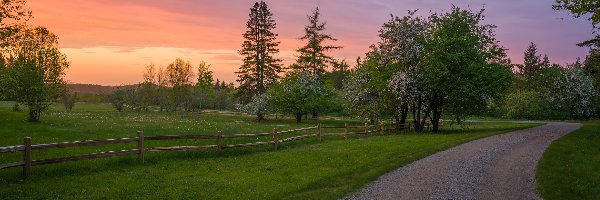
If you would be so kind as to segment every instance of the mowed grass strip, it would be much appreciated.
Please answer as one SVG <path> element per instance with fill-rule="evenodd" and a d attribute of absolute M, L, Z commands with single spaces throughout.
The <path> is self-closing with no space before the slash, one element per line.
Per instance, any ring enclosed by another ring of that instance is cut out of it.
<path fill-rule="evenodd" d="M 537 175 L 538 190 L 543 198 L 548 200 L 559 199 L 578 199 L 582 200 L 589 199 L 600 199 L 600 121 L 596 120 L 583 122 L 583 127 L 565 136 L 554 142 L 545 152 L 538 166 Z"/>
<path fill-rule="evenodd" d="M 142 199 L 186 198 L 195 199 L 334 199 L 356 190 L 385 173 L 431 154 L 471 140 L 513 130 L 536 126 L 532 124 L 493 123 L 475 123 L 468 128 L 448 127 L 440 134 L 420 134 L 406 133 L 395 135 L 378 136 L 374 134 L 368 137 L 356 136 L 346 140 L 339 136 L 327 136 L 320 142 L 314 138 L 280 144 L 280 150 L 272 151 L 270 146 L 265 146 L 224 150 L 220 153 L 209 151 L 147 153 L 145 164 L 138 164 L 135 156 L 118 157 L 40 166 L 33 167 L 33 177 L 23 181 L 20 168 L 0 171 L 0 199 L 34 198 L 55 199 L 123 199 L 127 198 Z M 133 112 L 115 113 L 107 105 L 80 105 L 73 113 L 65 113 L 56 107 L 38 124 L 24 123 L 25 113 L 10 112 L 10 104 L 0 105 L 0 138 L 0 146 L 20 144 L 23 136 L 30 135 L 35 143 L 42 143 L 90 139 L 97 139 L 135 136 L 135 130 L 144 130 L 146 134 L 156 135 L 211 132 L 217 129 L 228 129 L 230 134 L 239 133 L 267 132 L 276 127 L 281 130 L 312 126 L 317 123 L 328 125 L 341 125 L 347 122 L 356 125 L 361 123 L 355 121 L 325 120 L 296 124 L 293 119 L 273 120 L 263 123 L 255 123 L 252 116 L 212 114 L 166 113 L 157 112 L 137 113 Z M 34 159 L 84 154 L 104 150 L 135 148 L 135 144 L 94 147 L 70 148 L 33 152 Z M 185 140 L 181 141 L 148 141 L 150 146 L 214 144 L 214 141 Z M 22 160 L 21 153 L 9 154 L 0 154 L 0 163 Z M 95 108 L 93 112 L 84 111 L 87 106 Z M 251 138 L 247 140 L 267 140 L 271 138 Z"/>

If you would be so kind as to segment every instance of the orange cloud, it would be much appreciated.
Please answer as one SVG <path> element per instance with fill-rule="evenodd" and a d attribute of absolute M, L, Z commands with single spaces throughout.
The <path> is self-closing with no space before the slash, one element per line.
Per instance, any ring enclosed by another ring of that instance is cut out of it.
<path fill-rule="evenodd" d="M 48 28 L 60 37 L 60 43 L 72 64 L 66 76 L 71 82 L 115 85 L 141 82 L 143 67 L 150 63 L 166 65 L 178 57 L 198 63 L 201 59 L 211 64 L 216 78 L 230 82 L 236 81 L 235 72 L 242 63 L 237 52 L 241 45 L 249 10 L 254 1 L 242 0 L 210 1 L 175 0 L 73 0 L 32 0 L 27 3 L 35 16 L 31 22 Z M 357 56 L 362 56 L 377 39 L 377 33 L 382 24 L 389 19 L 389 14 L 404 15 L 407 10 L 419 9 L 426 15 L 428 10 L 438 11 L 450 8 L 451 2 L 436 2 L 416 0 L 398 1 L 328 0 L 280 0 L 268 2 L 278 26 L 275 32 L 279 34 L 281 57 L 286 65 L 294 61 L 295 50 L 303 43 L 297 40 L 303 33 L 303 28 L 307 21 L 306 17 L 317 4 L 321 8 L 323 20 L 327 21 L 327 32 L 339 39 L 336 44 L 345 47 L 331 54 L 335 57 L 347 59 L 352 65 Z M 571 18 L 549 8 L 553 2 L 512 0 L 486 2 L 466 0 L 456 0 L 451 3 L 463 7 L 479 8 L 486 4 L 487 23 L 498 24 L 498 37 L 509 50 L 512 60 L 520 63 L 523 51 L 530 41 L 537 42 L 541 52 L 548 53 L 552 60 L 563 63 L 585 55 L 585 49 L 576 47 L 575 43 L 592 37 L 583 27 L 590 25 L 584 21 L 560 20 L 561 16 Z"/>

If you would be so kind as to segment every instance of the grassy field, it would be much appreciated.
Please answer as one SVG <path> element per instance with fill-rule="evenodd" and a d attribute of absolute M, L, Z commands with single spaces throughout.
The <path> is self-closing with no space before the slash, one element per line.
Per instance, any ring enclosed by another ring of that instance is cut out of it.
<path fill-rule="evenodd" d="M 583 123 L 584 126 L 576 131 L 554 142 L 544 154 L 539 164 L 537 172 L 538 189 L 542 197 L 547 200 L 558 199 L 600 199 L 600 121 L 588 121 Z"/>
<path fill-rule="evenodd" d="M 146 154 L 146 164 L 138 164 L 135 156 L 118 157 L 33 167 L 33 177 L 23 180 L 20 168 L 0 170 L 0 199 L 66 199 L 164 199 L 168 198 L 205 199 L 335 199 L 357 189 L 387 172 L 434 153 L 468 141 L 508 131 L 536 126 L 533 124 L 491 123 L 476 123 L 466 128 L 457 126 L 451 127 L 442 127 L 443 132 L 436 134 L 423 134 L 405 133 L 382 136 L 354 137 L 346 140 L 341 137 L 325 136 L 321 142 L 311 139 L 280 144 L 280 150 L 272 152 L 270 146 L 226 150 L 220 153 L 210 152 L 163 152 Z M 78 104 L 73 112 L 68 113 L 58 106 L 54 106 L 48 114 L 43 116 L 43 123 L 33 124 L 25 122 L 26 112 L 15 113 L 10 111 L 12 103 L 0 102 L 0 146 L 21 144 L 24 136 L 31 136 L 33 143 L 42 143 L 104 138 L 133 137 L 136 130 L 143 130 L 146 135 L 187 134 L 211 134 L 219 130 L 225 134 L 267 132 L 275 128 L 282 130 L 312 126 L 318 123 L 326 125 L 362 124 L 358 121 L 328 120 L 311 120 L 297 125 L 293 119 L 278 119 L 256 124 L 252 116 L 208 113 L 168 113 L 150 112 L 144 113 L 128 112 L 120 113 L 112 111 L 111 105 L 90 105 Z M 97 147 L 68 148 L 33 152 L 34 159 L 74 155 L 100 151 L 135 148 L 135 143 Z M 184 140 L 180 141 L 147 141 L 147 146 L 213 144 L 213 141 Z M 19 161 L 23 156 L 19 153 L 0 154 L 0 163 Z M 226 141 L 233 143 L 242 141 Z"/>

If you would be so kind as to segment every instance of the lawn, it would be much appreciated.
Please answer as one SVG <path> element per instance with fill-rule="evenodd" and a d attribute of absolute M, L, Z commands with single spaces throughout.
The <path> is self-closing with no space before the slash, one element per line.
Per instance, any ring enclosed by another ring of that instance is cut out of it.
<path fill-rule="evenodd" d="M 583 121 L 583 127 L 565 136 L 554 142 L 544 154 L 538 166 L 537 175 L 538 190 L 543 198 L 548 200 L 559 199 L 600 199 L 600 121 Z"/>
<path fill-rule="evenodd" d="M 23 180 L 20 168 L 0 170 L 0 198 L 5 199 L 25 198 L 30 199 L 116 199 L 164 199 L 169 198 L 206 199 L 335 199 L 354 191 L 387 172 L 434 153 L 468 141 L 513 130 L 535 126 L 535 124 L 489 123 L 475 123 L 465 127 L 442 127 L 442 132 L 437 134 L 391 133 L 385 136 L 374 135 L 367 137 L 357 136 L 347 139 L 332 136 L 324 137 L 322 141 L 311 139 L 281 144 L 278 151 L 272 151 L 270 146 L 234 149 L 228 149 L 220 153 L 209 151 L 147 153 L 145 164 L 138 164 L 135 155 L 33 167 L 33 177 Z M 143 130 L 146 135 L 185 134 L 211 134 L 219 130 L 225 134 L 267 132 L 277 128 L 281 130 L 312 126 L 318 123 L 325 125 L 360 124 L 362 122 L 331 119 L 327 120 L 311 120 L 297 125 L 293 119 L 280 119 L 257 123 L 252 116 L 229 114 L 210 113 L 114 112 L 108 104 L 92 105 L 78 104 L 72 113 L 65 112 L 58 106 L 53 106 L 50 113 L 42 117 L 43 123 L 33 124 L 25 122 L 26 113 L 10 112 L 11 103 L 0 102 L 0 146 L 21 144 L 24 136 L 31 136 L 34 144 L 89 139 L 98 139 L 135 136 L 135 130 Z M 135 148 L 135 143 L 107 146 L 70 148 L 33 152 L 34 159 L 73 155 L 108 150 Z M 185 140 L 181 141 L 148 141 L 148 146 L 159 145 L 195 145 L 214 141 Z M 23 158 L 20 153 L 0 154 L 0 163 L 13 162 Z"/>

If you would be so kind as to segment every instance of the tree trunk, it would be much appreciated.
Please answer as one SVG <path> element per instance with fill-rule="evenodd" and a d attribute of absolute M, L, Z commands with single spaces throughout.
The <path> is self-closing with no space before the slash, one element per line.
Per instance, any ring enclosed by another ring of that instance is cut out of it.
<path fill-rule="evenodd" d="M 28 121 L 31 122 L 39 122 L 40 120 L 41 110 L 31 109 L 29 111 Z"/>
<path fill-rule="evenodd" d="M 401 115 L 399 120 L 399 124 L 398 122 L 397 126 L 399 130 L 401 129 L 404 129 L 405 127 L 405 125 L 408 113 L 408 106 L 403 106 L 403 108 L 401 110 Z"/>
<path fill-rule="evenodd" d="M 438 109 L 434 109 L 433 112 L 433 116 L 431 121 L 432 125 L 432 131 L 434 132 L 438 132 L 439 130 L 439 121 L 441 117 L 441 111 Z"/>
<path fill-rule="evenodd" d="M 296 121 L 297 123 L 301 123 L 302 117 L 302 113 L 299 112 L 295 114 Z"/>
<path fill-rule="evenodd" d="M 396 115 L 394 116 L 395 128 L 397 130 L 401 130 L 400 120 L 400 116 Z"/>
<path fill-rule="evenodd" d="M 260 113 L 258 114 L 257 115 L 257 119 L 259 122 L 264 120 L 264 114 Z"/>

